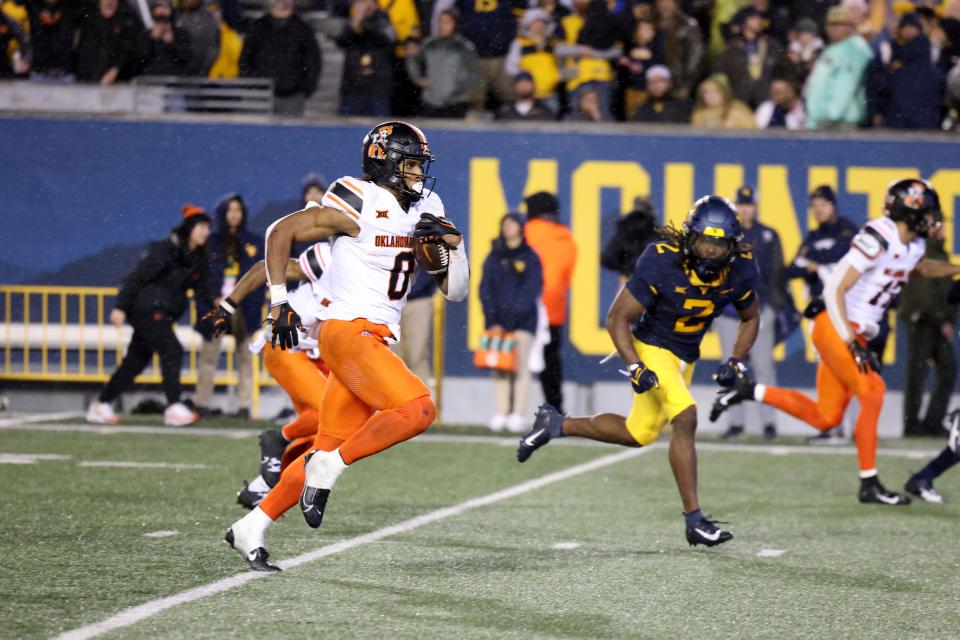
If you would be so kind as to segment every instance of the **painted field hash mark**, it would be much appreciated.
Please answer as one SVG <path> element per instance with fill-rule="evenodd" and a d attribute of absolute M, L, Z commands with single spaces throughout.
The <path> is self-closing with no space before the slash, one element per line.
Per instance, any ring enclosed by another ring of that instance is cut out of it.
<path fill-rule="evenodd" d="M 775 549 L 765 548 L 760 550 L 757 554 L 758 557 L 779 557 L 783 555 L 787 550 Z"/>
<path fill-rule="evenodd" d="M 551 546 L 551 549 L 556 550 L 573 550 L 578 548 L 581 546 L 579 543 L 570 541 L 572 542 L 560 542 L 555 544 Z"/>
<path fill-rule="evenodd" d="M 144 534 L 144 537 L 153 538 L 163 538 L 175 536 L 178 534 L 178 531 L 172 530 L 161 530 L 157 531 L 149 532 Z"/>

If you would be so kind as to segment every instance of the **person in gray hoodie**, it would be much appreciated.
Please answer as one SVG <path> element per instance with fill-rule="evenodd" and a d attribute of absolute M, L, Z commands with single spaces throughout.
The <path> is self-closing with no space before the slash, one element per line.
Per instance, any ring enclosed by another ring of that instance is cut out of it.
<path fill-rule="evenodd" d="M 479 80 L 478 57 L 474 46 L 458 32 L 458 14 L 453 9 L 442 12 L 439 18 L 437 34 L 426 39 L 416 54 L 407 58 L 407 71 L 412 80 L 423 89 L 424 115 L 430 117 L 463 118 L 467 113 L 472 92 Z"/>
<path fill-rule="evenodd" d="M 205 8 L 206 0 L 184 0 L 180 5 L 179 27 L 188 33 L 191 52 L 188 76 L 207 76 L 210 69 L 218 57 L 220 48 L 220 26 L 215 17 Z"/>

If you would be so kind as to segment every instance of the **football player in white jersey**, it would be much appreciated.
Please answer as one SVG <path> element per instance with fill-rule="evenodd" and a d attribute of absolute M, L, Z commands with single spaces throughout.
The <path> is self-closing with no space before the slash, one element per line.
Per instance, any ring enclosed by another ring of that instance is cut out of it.
<path fill-rule="evenodd" d="M 746 400 L 762 402 L 786 412 L 824 432 L 839 424 L 852 397 L 857 397 L 860 407 L 854 433 L 859 458 L 860 502 L 887 505 L 909 505 L 909 497 L 886 490 L 879 480 L 876 467 L 877 428 L 886 386 L 877 371 L 878 364 L 865 345 L 877 333 L 881 318 L 912 272 L 927 277 L 945 277 L 960 274 L 960 266 L 924 258 L 926 236 L 937 223 L 934 214 L 938 200 L 932 185 L 920 179 L 905 179 L 893 183 L 887 190 L 883 217 L 868 221 L 853 239 L 850 250 L 838 264 L 825 284 L 824 298 L 826 309 L 815 317 L 812 337 L 819 356 L 817 375 L 817 399 L 812 399 L 797 391 L 756 384 L 745 378 L 738 378 L 733 388 L 718 394 L 710 418 L 714 420 L 728 407 Z"/>
<path fill-rule="evenodd" d="M 271 295 L 271 317 L 274 339 L 283 348 L 296 346 L 301 318 L 289 303 L 283 281 L 291 243 L 333 238 L 332 263 L 329 270 L 330 303 L 318 330 L 321 355 L 331 370 L 319 415 L 321 426 L 312 451 L 288 466 L 277 484 L 260 505 L 231 527 L 224 539 L 257 570 L 276 570 L 263 546 L 266 527 L 298 501 L 306 521 L 314 529 L 321 524 L 329 494 L 340 474 L 351 464 L 419 434 L 431 425 L 437 414 L 428 389 L 389 348 L 387 343 L 399 339 L 399 321 L 415 266 L 414 247 L 417 242 L 437 244 L 449 254 L 448 267 L 434 275 L 443 294 L 452 301 L 464 300 L 468 291 L 469 271 L 461 234 L 444 216 L 443 203 L 433 191 L 434 178 L 429 175 L 429 165 L 434 159 L 424 133 L 411 124 L 396 121 L 379 124 L 365 136 L 362 146 L 363 177 L 342 177 L 334 182 L 318 206 L 304 209 L 275 222 L 267 231 L 265 255 Z"/>
<path fill-rule="evenodd" d="M 260 474 L 249 483 L 245 482 L 237 497 L 238 504 L 252 510 L 277 483 L 283 469 L 313 444 L 319 424 L 319 412 L 326 381 L 327 369 L 320 359 L 315 338 L 319 323 L 329 302 L 326 270 L 331 260 L 329 242 L 318 242 L 307 249 L 296 260 L 289 259 L 286 273 L 286 279 L 302 283 L 289 296 L 289 303 L 302 320 L 303 329 L 298 336 L 299 342 L 297 349 L 284 351 L 264 344 L 271 338 L 262 336 L 248 345 L 252 353 L 263 353 L 263 361 L 268 371 L 289 396 L 298 416 L 282 428 L 266 429 L 260 434 Z M 221 304 L 202 318 L 201 323 L 215 335 L 219 335 L 230 326 L 230 318 L 241 301 L 266 282 L 265 262 L 260 261 L 248 270 Z"/>

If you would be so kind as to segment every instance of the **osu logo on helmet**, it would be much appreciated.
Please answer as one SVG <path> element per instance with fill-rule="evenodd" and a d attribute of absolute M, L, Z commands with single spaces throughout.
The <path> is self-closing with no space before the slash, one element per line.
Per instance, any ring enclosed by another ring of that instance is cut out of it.
<path fill-rule="evenodd" d="M 393 132 L 393 125 L 386 125 L 379 128 L 374 135 L 374 137 L 370 144 L 368 151 L 368 156 L 375 159 L 382 160 L 387 160 L 386 149 L 386 143 L 388 138 Z"/>

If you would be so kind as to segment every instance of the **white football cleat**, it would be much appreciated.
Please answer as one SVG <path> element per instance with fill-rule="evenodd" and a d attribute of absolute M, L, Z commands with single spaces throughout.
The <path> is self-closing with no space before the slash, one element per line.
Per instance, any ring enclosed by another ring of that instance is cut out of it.
<path fill-rule="evenodd" d="M 317 528 L 321 525 L 331 490 L 339 476 L 347 468 L 338 449 L 333 451 L 311 451 L 305 458 L 305 480 L 299 503 L 304 518 L 310 528 Z"/>
<path fill-rule="evenodd" d="M 268 563 L 269 554 L 264 546 L 264 529 L 255 523 L 256 518 L 262 520 L 267 517 L 256 510 L 234 523 L 224 536 L 224 541 L 244 558 L 252 569 L 258 571 L 271 572 L 280 571 L 279 567 Z"/>
<path fill-rule="evenodd" d="M 106 424 L 115 425 L 121 422 L 120 418 L 114 413 L 112 405 L 106 402 L 94 401 L 90 405 L 86 414 L 86 420 L 88 423 L 101 424 Z"/>
<path fill-rule="evenodd" d="M 506 427 L 509 432 L 514 433 L 525 433 L 529 428 L 528 422 L 524 416 L 516 413 L 511 413 L 507 418 Z"/>
<path fill-rule="evenodd" d="M 199 415 L 180 402 L 178 402 L 168 406 L 164 412 L 164 425 L 169 426 L 184 426 L 192 424 L 199 420 Z"/>
<path fill-rule="evenodd" d="M 491 419 L 489 423 L 489 429 L 494 432 L 498 432 L 503 430 L 507 428 L 508 416 L 504 414 L 495 414 Z"/>

